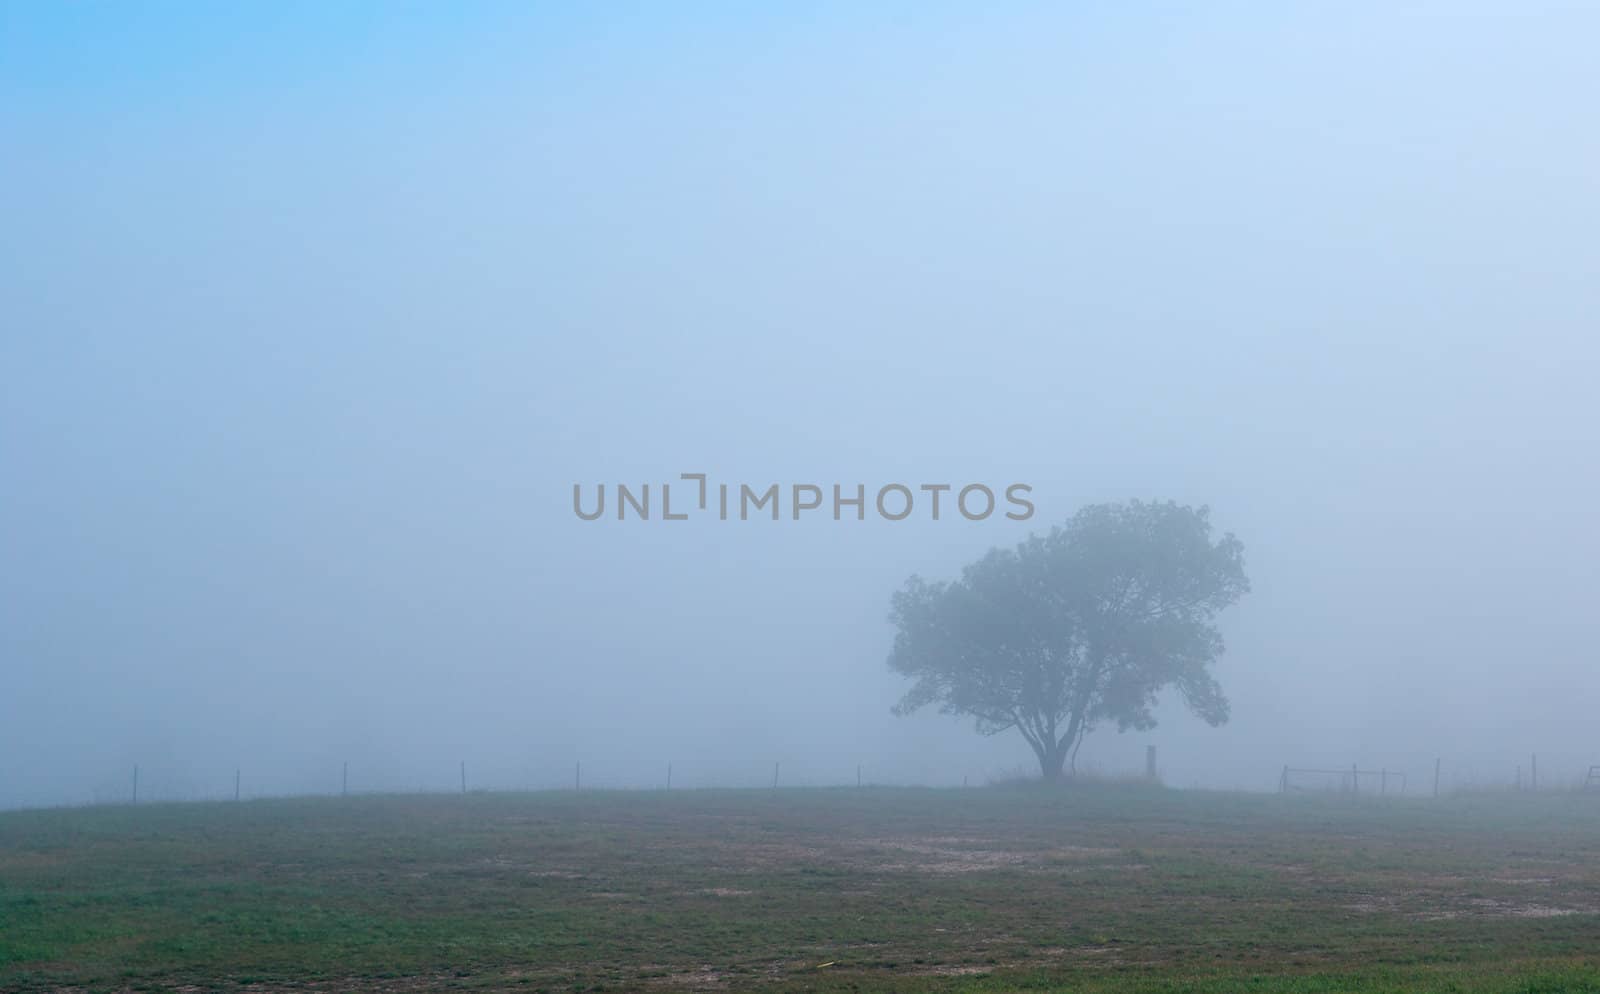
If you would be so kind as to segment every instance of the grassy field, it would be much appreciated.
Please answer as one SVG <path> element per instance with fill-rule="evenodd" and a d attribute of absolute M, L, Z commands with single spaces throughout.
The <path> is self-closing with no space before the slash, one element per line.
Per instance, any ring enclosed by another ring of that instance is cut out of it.
<path fill-rule="evenodd" d="M 1127 786 L 950 790 L 880 789 L 375 796 L 0 813 L 0 990 L 416 991 L 420 990 L 1105 991 L 1600 991 L 1600 796 L 1507 794 L 1423 800 L 1222 794 Z"/>

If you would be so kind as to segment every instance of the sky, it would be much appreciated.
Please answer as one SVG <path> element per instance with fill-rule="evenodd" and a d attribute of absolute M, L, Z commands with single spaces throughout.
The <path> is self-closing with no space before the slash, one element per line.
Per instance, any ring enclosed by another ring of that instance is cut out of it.
<path fill-rule="evenodd" d="M 400 5 L 5 4 L 0 13 L 0 807 L 125 800 L 137 764 L 144 798 L 256 795 L 339 790 L 425 789 L 525 787 L 617 786 L 735 786 L 846 783 L 976 784 L 1029 772 L 1034 760 L 1019 735 L 979 736 L 960 718 L 890 714 L 906 683 L 887 668 L 889 596 L 913 573 L 937 580 L 1094 502 L 1141 498 L 1202 504 L 1243 543 L 1253 591 L 1221 619 L 1229 650 L 1216 666 L 1234 717 L 1215 729 L 1167 701 L 1154 731 L 1091 734 L 1079 764 L 1107 775 L 1138 771 L 1151 744 L 1172 786 L 1272 789 L 1283 765 L 1403 769 L 1417 788 L 1439 758 L 1447 784 L 1503 785 L 1538 754 L 1543 779 L 1571 782 L 1600 760 L 1597 482 L 1600 150 L 1592 4 L 1352 4 Z M 572 486 L 659 485 L 687 472 L 738 485 L 1028 484 L 1033 519 L 581 521 Z"/>

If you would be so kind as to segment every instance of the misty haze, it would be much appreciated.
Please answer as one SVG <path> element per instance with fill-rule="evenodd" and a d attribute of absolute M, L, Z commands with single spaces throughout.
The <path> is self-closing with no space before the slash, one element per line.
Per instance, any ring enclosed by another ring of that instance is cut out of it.
<path fill-rule="evenodd" d="M 34 3 L 0 10 L 0 991 L 411 989 L 952 990 L 1232 990 L 1241 977 L 1298 977 L 1314 990 L 1600 990 L 1600 517 L 1600 240 L 1600 8 L 1588 4 L 844 5 L 98 6 Z M 1177 911 L 1245 896 L 1226 926 Z"/>

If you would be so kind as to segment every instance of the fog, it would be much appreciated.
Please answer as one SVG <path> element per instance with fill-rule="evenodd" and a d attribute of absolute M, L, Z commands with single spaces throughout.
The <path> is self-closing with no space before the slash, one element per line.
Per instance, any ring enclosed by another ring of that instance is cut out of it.
<path fill-rule="evenodd" d="M 1273 790 L 1283 764 L 1404 769 L 1420 791 L 1440 758 L 1446 784 L 1507 784 L 1535 753 L 1547 782 L 1568 783 L 1599 759 L 1597 646 L 1600 222 L 1594 7 L 1443 4 L 1317 7 L 819 6 L 764 13 L 728 8 L 403 13 L 388 6 L 198 11 L 37 6 L 0 15 L 0 807 L 124 800 L 137 763 L 142 799 L 232 796 L 326 791 L 402 790 L 490 787 L 595 786 L 712 786 L 846 782 L 956 785 L 1037 771 L 1020 736 L 979 737 L 967 719 L 889 713 L 906 683 L 887 669 L 889 596 L 913 573 L 936 579 L 1098 501 L 1160 498 L 1201 505 L 1243 541 L 1253 591 L 1222 617 L 1232 721 L 1214 729 L 1167 701 L 1155 731 L 1089 735 L 1078 765 L 1109 774 L 1138 771 L 1151 744 L 1169 785 Z M 808 515 L 738 520 L 580 520 L 572 489 L 672 483 L 674 505 L 694 492 L 684 473 L 737 487 L 1031 486 L 1031 520 Z"/>

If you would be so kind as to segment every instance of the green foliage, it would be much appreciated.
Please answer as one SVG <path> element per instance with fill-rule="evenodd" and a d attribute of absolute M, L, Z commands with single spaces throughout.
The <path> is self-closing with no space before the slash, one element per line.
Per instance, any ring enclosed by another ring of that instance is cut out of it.
<path fill-rule="evenodd" d="M 893 596 L 890 620 L 898 629 L 888 665 L 915 681 L 895 709 L 901 715 L 935 703 L 946 713 L 971 716 L 985 735 L 1016 728 L 1034 750 L 1046 778 L 1056 777 L 1090 730 L 1105 722 L 1123 729 L 1153 727 L 1157 695 L 1174 686 L 1195 713 L 1215 726 L 1228 720 L 1229 704 L 1209 668 L 1225 647 L 1214 623 L 1216 615 L 1248 591 L 1241 543 L 1230 532 L 1213 541 L 1208 509 L 1135 501 L 1088 506 L 1044 536 L 1032 536 L 1014 549 L 995 549 L 966 568 L 957 581 L 930 583 L 915 575 Z"/>

